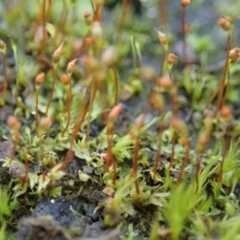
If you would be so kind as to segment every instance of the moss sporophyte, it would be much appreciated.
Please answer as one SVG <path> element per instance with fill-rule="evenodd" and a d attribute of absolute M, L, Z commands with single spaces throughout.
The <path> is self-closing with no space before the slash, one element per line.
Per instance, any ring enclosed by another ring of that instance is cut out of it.
<path fill-rule="evenodd" d="M 3 0 L 0 10 L 0 133 L 0 239 L 35 239 L 43 234 L 48 239 L 97 239 L 150 239 L 240 239 L 238 218 L 240 165 L 239 160 L 240 133 L 239 110 L 239 55 L 238 29 L 233 27 L 238 15 L 230 5 L 239 9 L 239 3 L 230 1 L 229 6 L 221 0 L 217 3 L 183 0 L 169 1 L 114 1 L 92 0 L 72 1 L 31 0 L 9 1 Z M 209 15 L 204 22 L 202 16 L 209 11 Z"/>

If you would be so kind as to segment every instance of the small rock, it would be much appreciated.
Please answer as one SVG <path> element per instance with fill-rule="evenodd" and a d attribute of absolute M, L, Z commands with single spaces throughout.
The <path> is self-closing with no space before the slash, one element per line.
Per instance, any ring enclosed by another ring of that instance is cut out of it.
<path fill-rule="evenodd" d="M 0 142 L 0 159 L 11 158 L 13 152 L 14 146 L 14 144 L 12 142 L 8 141 L 3 141 L 5 142 Z"/>
<path fill-rule="evenodd" d="M 69 240 L 70 238 L 65 234 L 66 230 L 62 227 L 60 225 L 58 222 L 52 219 L 47 219 L 41 218 L 35 219 L 37 218 L 25 218 L 19 221 L 18 228 L 17 240 L 47 240 L 51 239 L 58 240 Z"/>

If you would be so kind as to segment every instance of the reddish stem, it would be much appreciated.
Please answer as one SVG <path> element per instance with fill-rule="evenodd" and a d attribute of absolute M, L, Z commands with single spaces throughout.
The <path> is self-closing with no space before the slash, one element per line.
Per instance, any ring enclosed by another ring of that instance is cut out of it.
<path fill-rule="evenodd" d="M 137 132 L 135 138 L 136 136 L 134 147 L 134 148 L 133 165 L 131 175 L 131 177 L 135 177 L 135 178 L 137 177 L 138 169 L 138 165 L 139 149 L 139 144 L 140 146 L 139 137 L 139 131 Z M 140 193 L 138 182 L 139 181 L 135 180 L 135 185 L 137 194 L 139 195 Z"/>
<path fill-rule="evenodd" d="M 118 80 L 116 68 L 116 67 L 115 63 L 113 66 L 114 78 L 115 88 L 115 92 L 114 105 L 116 106 L 118 102 L 119 89 L 118 86 Z"/>
<path fill-rule="evenodd" d="M 47 16 L 46 21 L 49 22 L 51 18 L 52 6 L 52 0 L 48 0 L 48 12 Z"/>
<path fill-rule="evenodd" d="M 4 79 L 3 88 L 0 94 L 1 99 L 4 95 L 6 91 L 8 86 L 7 73 L 7 61 L 6 52 L 3 57 L 3 67 Z"/>
<path fill-rule="evenodd" d="M 124 29 L 125 21 L 127 17 L 129 8 L 130 8 L 132 0 L 123 0 L 123 8 L 121 17 L 120 22 L 118 28 L 118 35 L 117 39 L 119 39 L 123 29 Z"/>
<path fill-rule="evenodd" d="M 170 170 L 173 166 L 175 153 L 175 146 L 177 138 L 177 134 L 175 130 L 174 131 L 172 139 L 172 145 L 171 158 L 170 161 L 169 168 Z"/>
<path fill-rule="evenodd" d="M 184 170 L 188 161 L 189 161 L 189 145 L 186 146 L 186 147 L 184 159 L 181 166 L 179 174 L 177 178 L 177 183 L 178 185 L 181 181 L 184 173 Z"/>
<path fill-rule="evenodd" d="M 156 180 L 156 178 L 158 167 L 161 161 L 161 157 L 162 141 L 162 136 L 163 126 L 164 128 L 163 120 L 159 120 L 161 121 L 159 125 L 159 129 L 158 142 L 158 148 L 155 160 L 155 164 L 153 174 L 153 180 Z"/>
<path fill-rule="evenodd" d="M 231 134 L 232 126 L 231 124 L 228 124 L 225 138 L 225 144 L 224 149 L 223 156 L 220 166 L 220 168 L 218 176 L 218 184 L 221 184 L 222 182 L 223 168 L 225 159 L 229 150 L 231 142 L 231 136 L 232 138 Z"/>
<path fill-rule="evenodd" d="M 43 0 L 42 9 L 42 30 L 43 36 L 42 41 L 40 57 L 44 57 L 45 48 L 46 42 L 46 0 Z"/>
<path fill-rule="evenodd" d="M 57 73 L 55 67 L 53 67 L 53 79 L 51 89 L 50 96 L 47 106 L 45 114 L 45 117 L 49 115 L 48 114 L 49 108 L 53 98 L 53 94 L 55 85 L 56 77 Z"/>
<path fill-rule="evenodd" d="M 36 89 L 36 98 L 35 113 L 35 129 L 37 137 L 39 138 L 39 131 L 38 127 L 39 123 L 38 124 L 39 119 L 38 108 L 38 99 L 39 91 L 37 86 Z"/>
<path fill-rule="evenodd" d="M 60 171 L 64 169 L 68 164 L 70 162 L 73 155 L 73 148 L 74 142 L 81 127 L 84 120 L 89 109 L 89 90 L 90 86 L 89 86 L 85 94 L 84 98 L 85 102 L 83 110 L 83 113 L 81 110 L 80 112 L 74 127 L 70 141 L 70 146 L 68 150 L 64 160 L 62 164 L 58 169 L 58 171 Z"/>
<path fill-rule="evenodd" d="M 70 87 L 71 89 L 71 83 L 69 83 L 68 86 L 67 93 L 66 104 L 67 110 L 66 108 L 67 112 L 67 122 L 65 127 L 62 132 L 62 136 L 63 138 L 69 126 L 70 122 L 70 112 L 71 96 L 71 92 Z"/>
<path fill-rule="evenodd" d="M 87 129 L 85 142 L 87 143 L 89 141 L 90 133 L 90 128 L 91 118 L 91 114 L 93 106 L 94 100 L 95 100 L 98 87 L 98 80 L 99 79 L 95 78 L 94 77 L 91 90 L 91 94 L 90 98 L 91 97 L 89 106 L 88 119 Z"/>
<path fill-rule="evenodd" d="M 186 39 L 185 24 L 186 10 L 186 6 L 182 6 L 182 17 L 181 15 L 182 28 L 183 44 L 183 58 L 185 63 L 188 64 L 187 54 L 186 47 Z"/>
<path fill-rule="evenodd" d="M 223 77 L 220 83 L 220 88 L 219 92 L 220 91 L 217 104 L 217 108 L 215 112 L 215 116 L 217 115 L 222 106 L 223 102 L 225 98 L 224 93 L 225 83 L 229 69 L 229 54 L 231 47 L 231 41 L 230 34 L 228 35 L 227 46 L 227 54 L 225 64 L 224 70 Z M 227 85 L 227 87 L 228 89 L 229 85 Z M 228 83 L 229 84 L 229 80 Z"/>
<path fill-rule="evenodd" d="M 104 4 L 105 3 L 99 3 L 101 4 L 97 4 L 95 7 L 94 16 L 93 20 L 94 18 L 94 21 L 99 21 L 97 22 L 101 21 L 103 8 Z"/>
<path fill-rule="evenodd" d="M 221 107 L 225 101 L 226 96 L 227 92 L 223 98 L 224 92 L 224 90 L 226 78 L 229 71 L 229 54 L 231 47 L 231 36 L 229 33 L 228 37 L 227 44 L 227 54 L 225 63 L 224 67 L 224 71 L 223 76 L 217 88 L 212 95 L 208 103 L 207 104 L 206 108 L 208 109 L 215 98 L 218 96 L 217 105 L 216 111 L 215 111 L 214 115 L 216 116 L 218 113 Z M 227 89 L 229 88 L 230 81 L 230 77 L 228 80 Z"/>
<path fill-rule="evenodd" d="M 197 156 L 197 162 L 195 176 L 196 183 L 197 187 L 196 188 L 196 192 L 198 191 L 199 185 L 199 175 L 201 170 L 202 156 L 202 152 L 200 152 Z"/>
<path fill-rule="evenodd" d="M 166 31 L 166 27 L 167 11 L 167 0 L 160 0 L 159 9 L 160 14 L 159 17 L 159 21 L 161 28 L 165 31 Z"/>
<path fill-rule="evenodd" d="M 111 126 L 107 127 L 110 128 L 106 131 L 108 131 L 107 141 L 108 143 L 107 152 L 105 166 L 105 171 L 108 172 L 109 172 L 109 169 L 112 164 L 113 155 L 112 154 L 112 148 L 113 132 L 113 127 L 109 127 Z M 113 123 L 110 123 L 107 125 L 111 124 Z"/>

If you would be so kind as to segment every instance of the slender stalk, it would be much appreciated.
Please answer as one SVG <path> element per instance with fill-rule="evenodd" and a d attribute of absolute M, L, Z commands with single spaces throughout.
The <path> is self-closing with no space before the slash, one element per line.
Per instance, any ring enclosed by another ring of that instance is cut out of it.
<path fill-rule="evenodd" d="M 67 5 L 65 0 L 63 0 L 63 6 L 61 14 L 61 17 L 58 25 L 58 29 L 64 34 L 65 30 L 65 25 L 67 21 L 68 11 Z"/>
<path fill-rule="evenodd" d="M 225 84 L 229 70 L 229 54 L 231 47 L 231 38 L 230 34 L 228 34 L 227 47 L 227 53 L 225 65 L 224 70 L 223 77 L 220 83 L 220 90 L 218 99 L 217 106 L 215 114 L 215 117 L 221 108 L 225 97 L 224 95 L 224 92 Z M 228 82 L 227 88 L 229 87 L 229 83 L 230 83 L 228 80 L 227 84 Z"/>
<path fill-rule="evenodd" d="M 118 80 L 116 68 L 116 66 L 114 63 L 113 68 L 114 76 L 115 90 L 114 105 L 117 105 L 118 101 L 119 89 L 118 84 Z"/>
<path fill-rule="evenodd" d="M 52 0 L 48 0 L 48 11 L 46 21 L 49 22 L 51 18 L 52 6 Z"/>
<path fill-rule="evenodd" d="M 139 133 L 140 132 L 136 133 L 136 137 L 134 147 L 133 164 L 132 170 L 131 173 L 131 177 L 137 178 L 138 169 L 138 165 L 139 149 L 139 144 L 140 146 L 139 139 Z M 140 191 L 137 179 L 135 181 L 135 186 L 137 194 L 138 196 L 140 193 Z"/>
<path fill-rule="evenodd" d="M 182 29 L 183 45 L 183 55 L 184 61 L 187 65 L 188 63 L 188 61 L 186 47 L 186 37 L 185 26 L 186 10 L 186 6 L 182 6 L 182 10 L 181 21 Z"/>
<path fill-rule="evenodd" d="M 139 150 L 140 144 L 140 136 L 141 128 L 142 128 L 144 124 L 144 120 L 146 115 L 147 109 L 145 109 L 143 114 L 139 116 L 136 122 L 136 130 L 135 137 L 133 159 L 133 164 L 131 172 L 130 177 L 134 177 L 135 179 L 135 186 L 137 195 L 141 194 L 140 193 L 140 191 L 137 179 L 138 169 Z"/>
<path fill-rule="evenodd" d="M 89 99 L 88 95 L 89 97 L 90 86 L 89 86 L 85 94 L 84 101 L 85 99 L 84 107 L 82 112 L 82 108 L 78 116 L 73 130 L 71 136 L 70 142 L 70 146 L 68 150 L 66 155 L 62 164 L 59 168 L 58 171 L 60 171 L 64 169 L 68 164 L 70 162 L 73 155 L 73 148 L 74 142 L 80 129 L 85 118 L 88 112 L 89 108 L 89 102 L 91 102 L 87 99 Z"/>
<path fill-rule="evenodd" d="M 163 29 L 165 32 L 167 27 L 166 21 L 167 23 L 167 4 L 168 0 L 160 0 L 159 9 L 160 14 L 159 15 L 159 22 L 161 29 Z"/>
<path fill-rule="evenodd" d="M 107 146 L 108 144 L 107 150 L 105 166 L 105 171 L 108 172 L 111 165 L 113 165 L 114 170 L 116 173 L 116 164 L 113 157 L 112 150 L 112 146 L 114 130 L 114 124 L 117 118 L 122 110 L 122 104 L 119 104 L 114 106 L 108 115 L 107 124 L 107 133 L 106 131 L 107 139 Z M 116 180 L 112 181 L 115 182 Z"/>
<path fill-rule="evenodd" d="M 48 116 L 48 112 L 50 107 L 51 101 L 52 103 L 54 89 L 55 85 L 57 72 L 55 67 L 53 67 L 53 79 L 51 89 L 49 100 L 47 105 L 45 113 L 45 117 Z"/>
<path fill-rule="evenodd" d="M 44 57 L 45 48 L 46 42 L 46 0 L 43 0 L 42 9 L 42 31 L 43 35 L 41 43 L 42 43 L 41 47 L 41 51 L 40 56 L 43 57 Z"/>
<path fill-rule="evenodd" d="M 101 21 L 103 9 L 104 3 L 105 2 L 96 4 L 95 5 L 93 9 L 94 9 L 94 19 L 93 17 L 94 21 Z"/>
<path fill-rule="evenodd" d="M 184 159 L 181 166 L 180 171 L 177 178 L 177 183 L 178 185 L 181 181 L 184 173 L 184 170 L 188 161 L 189 161 L 189 146 L 188 144 L 185 148 L 185 154 Z"/>
<path fill-rule="evenodd" d="M 164 65 L 167 58 L 168 53 L 167 52 L 166 50 L 164 56 L 164 57 L 160 65 L 160 69 L 159 74 L 161 76 L 163 76 Z"/>
<path fill-rule="evenodd" d="M 113 166 L 113 185 L 116 185 L 117 175 L 117 167 L 114 157 L 112 158 Z"/>
<path fill-rule="evenodd" d="M 230 72 L 228 68 L 227 81 L 227 83 L 225 93 L 223 97 L 223 98 L 221 106 L 224 106 L 225 105 L 226 99 L 228 95 L 230 88 Z"/>
<path fill-rule="evenodd" d="M 126 19 L 128 15 L 128 12 L 130 8 L 132 0 L 123 0 L 123 4 L 122 13 L 120 21 L 118 28 L 118 34 L 117 39 L 120 40 L 120 37 L 124 28 Z"/>
<path fill-rule="evenodd" d="M 88 115 L 88 120 L 87 129 L 85 142 L 87 143 L 89 140 L 90 134 L 90 130 L 91 116 L 94 100 L 95 100 L 98 87 L 98 79 L 96 78 L 94 78 L 92 83 L 91 92 L 89 108 Z"/>
<path fill-rule="evenodd" d="M 159 125 L 158 141 L 158 148 L 157 153 L 155 159 L 155 164 L 153 172 L 153 180 L 156 180 L 156 178 L 158 167 L 161 161 L 161 157 L 162 141 L 162 134 L 164 125 L 163 123 L 163 119 L 159 120 L 161 121 Z"/>
<path fill-rule="evenodd" d="M 25 174 L 22 180 L 22 186 L 24 186 L 28 179 L 29 167 L 28 161 L 27 158 L 27 154 L 29 154 L 30 150 L 30 143 L 27 150 L 27 152 L 24 152 L 24 156 L 25 156 L 24 160 L 25 166 Z"/>
<path fill-rule="evenodd" d="M 202 152 L 200 152 L 197 156 L 197 162 L 195 176 L 196 183 L 197 187 L 196 188 L 196 192 L 198 191 L 199 187 L 199 175 L 201 170 L 202 156 Z"/>
<path fill-rule="evenodd" d="M 38 138 L 40 137 L 39 134 L 39 121 L 38 106 L 38 100 L 39 92 L 39 88 L 37 85 L 36 90 L 36 96 L 35 111 L 35 128 L 36 134 Z"/>
<path fill-rule="evenodd" d="M 17 144 L 15 140 L 14 143 L 13 148 L 10 159 L 9 164 L 11 164 L 14 159 L 15 155 L 16 147 Z"/>
<path fill-rule="evenodd" d="M 107 121 L 107 116 L 108 112 L 107 107 L 107 98 L 106 89 L 104 85 L 103 87 L 101 83 L 99 86 L 99 89 L 102 102 L 103 110 L 103 118 L 106 125 Z"/>
<path fill-rule="evenodd" d="M 225 144 L 224 149 L 223 156 L 220 166 L 220 168 L 218 176 L 218 184 L 220 184 L 221 186 L 222 180 L 223 170 L 224 162 L 228 152 L 229 152 L 230 147 L 231 143 L 231 139 L 232 135 L 231 134 L 232 129 L 232 125 L 230 122 L 227 127 L 227 129 L 225 139 Z"/>
<path fill-rule="evenodd" d="M 172 140 L 172 144 L 171 157 L 169 167 L 170 170 L 173 166 L 175 153 L 175 147 L 177 138 L 177 134 L 175 129 L 173 135 Z"/>
<path fill-rule="evenodd" d="M 206 106 L 207 110 L 210 106 L 210 105 L 217 96 L 218 98 L 217 103 L 217 107 L 214 115 L 216 116 L 218 114 L 219 110 L 225 101 L 226 95 L 226 93 L 224 97 L 224 91 L 225 83 L 229 70 L 229 54 L 231 47 L 231 36 L 232 35 L 228 34 L 227 45 L 227 54 L 225 63 L 224 67 L 224 71 L 223 76 L 217 88 L 212 95 Z M 227 83 L 227 89 L 229 88 L 230 80 L 230 78 L 228 78 Z"/>
<path fill-rule="evenodd" d="M 109 129 L 107 130 L 108 134 L 107 139 L 107 145 L 108 143 L 106 158 L 105 167 L 105 171 L 108 172 L 109 172 L 109 169 L 112 164 L 113 155 L 112 153 L 112 149 L 113 133 L 113 127 L 108 127 Z"/>
<path fill-rule="evenodd" d="M 8 86 L 7 71 L 7 57 L 5 52 L 3 55 L 3 69 L 4 79 L 3 88 L 0 94 L 1 99 L 4 95 L 6 91 Z"/>
<path fill-rule="evenodd" d="M 66 95 L 67 93 L 66 100 L 66 106 L 67 110 L 66 108 L 67 114 L 67 122 L 63 130 L 61 135 L 62 135 L 63 138 L 69 126 L 70 122 L 70 112 L 71 96 L 71 83 L 69 83 L 67 87 Z"/>

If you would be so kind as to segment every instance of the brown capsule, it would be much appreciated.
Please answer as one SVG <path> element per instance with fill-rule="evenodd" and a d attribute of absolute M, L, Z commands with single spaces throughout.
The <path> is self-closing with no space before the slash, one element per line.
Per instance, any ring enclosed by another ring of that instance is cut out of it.
<path fill-rule="evenodd" d="M 8 126 L 13 129 L 18 130 L 20 129 L 21 125 L 21 124 L 17 118 L 18 117 L 16 117 L 12 115 L 8 117 L 7 122 Z"/>
<path fill-rule="evenodd" d="M 176 131 L 180 133 L 184 136 L 186 136 L 188 133 L 188 129 L 186 123 L 182 120 L 176 117 L 173 117 L 171 121 L 171 125 Z"/>
<path fill-rule="evenodd" d="M 42 84 L 43 83 L 45 78 L 45 74 L 43 73 L 39 73 L 35 79 L 36 86 L 37 84 L 38 86 Z"/>
<path fill-rule="evenodd" d="M 116 119 L 119 115 L 122 110 L 123 107 L 121 103 L 117 104 L 117 105 L 113 107 L 108 116 L 108 121 L 111 121 L 112 122 L 116 120 Z"/>
<path fill-rule="evenodd" d="M 157 31 L 159 40 L 161 44 L 165 47 L 168 47 L 168 40 L 166 34 L 160 31 Z"/>
<path fill-rule="evenodd" d="M 150 101 L 154 109 L 158 109 L 162 110 L 164 106 L 164 100 L 163 96 L 159 94 L 156 92 L 151 92 L 150 97 Z"/>
<path fill-rule="evenodd" d="M 189 139 L 186 137 L 181 137 L 180 139 L 180 143 L 184 146 L 189 146 Z"/>
<path fill-rule="evenodd" d="M 141 69 L 141 77 L 146 80 L 149 81 L 151 81 L 155 79 L 155 72 L 154 68 L 147 66 L 143 66 Z"/>
<path fill-rule="evenodd" d="M 202 148 L 206 146 L 208 142 L 210 137 L 210 133 L 207 131 L 203 131 L 200 135 L 198 139 L 198 143 L 200 146 Z"/>
<path fill-rule="evenodd" d="M 217 20 L 218 25 L 222 27 L 225 31 L 230 32 L 232 29 L 232 25 L 231 18 L 227 16 L 223 17 L 222 17 Z"/>
<path fill-rule="evenodd" d="M 232 115 L 232 109 L 228 106 L 223 106 L 221 110 L 221 116 L 226 120 L 227 120 L 231 119 Z"/>
<path fill-rule="evenodd" d="M 184 7 L 189 5 L 191 2 L 190 0 L 182 0 L 182 6 L 184 6 Z"/>
<path fill-rule="evenodd" d="M 71 75 L 73 72 L 75 68 L 76 63 L 78 60 L 79 59 L 75 59 L 70 62 L 69 63 L 67 67 L 67 71 L 68 75 Z"/>
<path fill-rule="evenodd" d="M 229 53 L 229 58 L 231 63 L 235 63 L 238 59 L 239 58 L 240 50 L 238 47 L 234 47 L 236 48 L 231 49 Z"/>
<path fill-rule="evenodd" d="M 6 54 L 6 45 L 1 39 L 0 42 L 0 52 L 3 52 L 1 53 Z"/>
<path fill-rule="evenodd" d="M 52 123 L 52 119 L 49 117 L 43 117 L 41 120 L 40 125 L 41 127 L 46 128 L 50 127 Z"/>
<path fill-rule="evenodd" d="M 84 19 L 87 26 L 90 26 L 92 24 L 93 20 L 93 19 L 91 15 L 88 11 L 85 11 L 84 14 Z"/>
<path fill-rule="evenodd" d="M 56 63 L 54 64 L 58 63 L 62 54 L 63 46 L 64 42 L 62 42 L 60 46 L 55 50 L 52 56 L 52 59 L 53 63 Z"/>
<path fill-rule="evenodd" d="M 169 65 L 173 65 L 177 58 L 178 57 L 174 54 L 172 53 L 171 52 L 168 56 L 167 60 Z"/>
<path fill-rule="evenodd" d="M 166 89 L 170 89 L 173 88 L 173 82 L 170 78 L 166 77 L 160 77 L 158 80 L 158 84 L 164 88 Z"/>
<path fill-rule="evenodd" d="M 68 85 L 70 82 L 70 78 L 67 74 L 63 74 L 61 77 L 61 81 L 64 85 Z"/>

